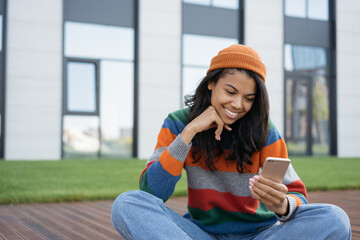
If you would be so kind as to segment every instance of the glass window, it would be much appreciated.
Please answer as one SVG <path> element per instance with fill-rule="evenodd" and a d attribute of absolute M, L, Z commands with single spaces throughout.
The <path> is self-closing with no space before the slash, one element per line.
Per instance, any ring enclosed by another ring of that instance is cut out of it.
<path fill-rule="evenodd" d="M 286 16 L 295 17 L 306 18 L 306 0 L 285 0 L 285 14 Z"/>
<path fill-rule="evenodd" d="M 239 43 L 237 39 L 229 38 L 216 37 L 195 35 L 189 34 L 183 34 L 183 73 L 182 90 L 183 98 L 188 94 L 193 94 L 195 89 L 199 83 L 206 74 L 206 72 L 209 67 L 211 59 L 213 56 L 217 55 L 220 50 L 233 44 Z"/>
<path fill-rule="evenodd" d="M 322 75 L 317 75 L 313 78 L 312 99 L 312 143 L 313 141 L 312 147 L 312 151 L 313 155 L 329 155 L 329 146 L 330 142 L 329 131 L 329 91 L 327 82 L 326 78 Z"/>
<path fill-rule="evenodd" d="M 183 81 L 182 92 L 184 96 L 189 95 L 187 94 L 193 95 L 195 92 L 195 90 L 199 84 L 206 74 L 206 72 L 208 68 L 198 67 L 183 67 Z"/>
<path fill-rule="evenodd" d="M 214 7 L 218 7 L 232 9 L 238 9 L 239 7 L 239 0 L 213 0 L 213 5 Z"/>
<path fill-rule="evenodd" d="M 307 154 L 307 113 L 307 100 L 308 90 L 307 81 L 303 80 L 287 79 L 286 84 L 286 141 L 289 153 L 290 154 Z"/>
<path fill-rule="evenodd" d="M 195 35 L 189 34 L 183 34 L 183 65 L 192 65 L 208 67 L 210 63 L 211 58 L 216 55 L 220 50 L 233 44 L 239 43 L 237 39 L 229 38 L 216 37 Z"/>
<path fill-rule="evenodd" d="M 134 31 L 132 28 L 128 28 L 115 26 L 109 26 L 93 24 L 70 22 L 65 22 L 65 56 L 70 57 L 76 57 L 102 59 L 134 60 Z"/>
<path fill-rule="evenodd" d="M 286 71 L 307 71 L 312 70 L 323 71 L 327 71 L 327 56 L 326 49 L 318 47 L 303 46 L 295 45 L 285 44 L 284 51 L 285 56 L 284 57 L 284 65 Z"/>
<path fill-rule="evenodd" d="M 72 112 L 96 112 L 96 68 L 94 63 L 76 62 L 68 62 L 67 67 L 67 111 Z"/>
<path fill-rule="evenodd" d="M 210 6 L 211 2 L 211 0 L 183 0 L 184 3 L 187 3 L 201 5 L 205 5 Z"/>
<path fill-rule="evenodd" d="M 328 1 L 330 0 L 308 0 L 308 16 L 310 19 L 314 19 L 327 21 L 328 19 L 328 11 L 329 13 L 328 5 Z"/>
<path fill-rule="evenodd" d="M 133 91 L 133 63 L 114 61 L 101 61 L 101 104 L 100 108 L 101 124 L 101 157 L 132 157 L 133 132 L 133 112 L 134 106 Z"/>
<path fill-rule="evenodd" d="M 99 145 L 100 147 L 99 138 L 99 118 L 95 116 L 64 116 L 63 131 L 63 153 L 65 158 L 76 158 L 80 157 L 91 158 L 97 158 L 99 153 Z"/>

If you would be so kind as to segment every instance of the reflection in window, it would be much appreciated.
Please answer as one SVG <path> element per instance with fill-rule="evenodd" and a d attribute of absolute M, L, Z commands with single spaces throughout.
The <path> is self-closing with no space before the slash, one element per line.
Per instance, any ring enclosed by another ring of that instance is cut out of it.
<path fill-rule="evenodd" d="M 182 91 L 184 96 L 189 95 L 193 95 L 195 92 L 195 90 L 199 84 L 206 74 L 207 68 L 197 67 L 183 67 L 183 86 Z"/>
<path fill-rule="evenodd" d="M 193 4 L 202 5 L 210 6 L 211 4 L 211 0 L 183 0 L 184 3 L 189 3 Z"/>
<path fill-rule="evenodd" d="M 238 9 L 239 7 L 239 0 L 213 0 L 213 6 L 215 7 L 219 7 L 233 9 Z"/>
<path fill-rule="evenodd" d="M 233 44 L 239 43 L 237 39 L 229 38 L 216 37 L 204 36 L 189 34 L 184 34 L 183 37 L 183 90 L 182 88 L 183 97 L 188 94 L 192 93 L 195 89 L 200 80 L 204 77 L 208 68 L 210 64 L 210 61 L 213 56 L 217 55 L 220 50 Z"/>
<path fill-rule="evenodd" d="M 97 59 L 102 58 L 107 59 L 134 60 L 134 31 L 132 28 L 128 28 L 115 26 L 109 26 L 93 24 L 70 22 L 65 22 L 65 55 L 69 57 L 74 57 L 93 58 Z"/>
<path fill-rule="evenodd" d="M 302 46 L 295 45 L 285 44 L 284 53 L 285 54 L 284 59 L 284 65 L 286 71 L 297 71 L 320 70 L 326 70 L 327 64 L 327 58 L 326 49 L 318 47 Z"/>
<path fill-rule="evenodd" d="M 312 151 L 314 155 L 329 155 L 329 146 L 330 142 L 329 133 L 329 91 L 326 79 L 324 76 L 318 75 L 313 78 L 312 99 L 313 106 L 312 107 L 312 140 L 313 144 L 312 147 Z"/>
<path fill-rule="evenodd" d="M 328 21 L 329 15 L 329 9 L 328 5 L 329 0 L 285 0 L 285 15 L 291 17 L 305 18 L 326 21 Z"/>
<path fill-rule="evenodd" d="M 192 65 L 208 67 L 210 63 L 211 58 L 216 55 L 220 50 L 233 44 L 239 43 L 237 39 L 230 38 L 216 37 L 204 36 L 189 34 L 183 34 L 183 65 Z"/>
<path fill-rule="evenodd" d="M 217 7 L 221 8 L 234 9 L 238 9 L 239 7 L 239 0 L 183 0 L 184 3 L 187 3 L 200 5 Z"/>
<path fill-rule="evenodd" d="M 98 117 L 90 116 L 64 116 L 63 131 L 63 153 L 65 158 L 76 158 L 80 157 L 91 158 L 97 158 L 99 151 L 99 121 Z"/>
<path fill-rule="evenodd" d="M 285 0 L 285 14 L 286 16 L 295 17 L 306 18 L 306 0 Z"/>
<path fill-rule="evenodd" d="M 328 5 L 328 1 L 330 0 L 308 0 L 308 16 L 310 19 L 314 19 L 327 21 L 328 19 L 328 10 L 329 12 Z"/>
<path fill-rule="evenodd" d="M 133 101 L 133 63 L 129 62 L 107 61 L 102 61 L 101 64 L 101 104 L 100 108 L 101 124 L 101 157 L 132 157 L 133 132 L 133 110 L 134 106 Z"/>
<path fill-rule="evenodd" d="M 306 80 L 300 80 L 288 79 L 286 82 L 286 141 L 289 153 L 290 154 L 306 154 L 307 128 L 307 102 L 308 88 Z"/>
<path fill-rule="evenodd" d="M 94 63 L 76 62 L 68 62 L 67 67 L 67 111 L 72 112 L 96 112 L 96 71 Z"/>

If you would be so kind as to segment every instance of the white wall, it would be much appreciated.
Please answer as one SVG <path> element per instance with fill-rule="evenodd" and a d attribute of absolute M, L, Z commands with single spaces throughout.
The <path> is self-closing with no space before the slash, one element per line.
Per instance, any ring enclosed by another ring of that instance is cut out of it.
<path fill-rule="evenodd" d="M 5 159 L 59 159 L 61 144 L 61 107 L 62 65 L 62 0 L 57 0 L 13 0 L 8 1 L 7 38 L 6 90 L 6 98 L 5 115 L 6 119 L 5 142 Z"/>
<path fill-rule="evenodd" d="M 139 6 L 139 82 L 139 124 L 138 147 L 138 158 L 148 158 L 153 151 L 156 143 L 157 137 L 163 122 L 168 113 L 178 109 L 180 107 L 181 79 L 181 19 L 182 15 L 181 8 L 181 0 L 141 0 Z"/>
<path fill-rule="evenodd" d="M 283 66 L 284 24 L 283 0 L 247 0 L 245 3 L 245 44 L 257 50 L 266 66 L 267 70 L 266 84 L 270 101 L 270 117 L 277 128 L 282 135 L 284 130 L 284 105 L 283 101 L 284 97 L 284 87 L 283 83 L 284 79 Z"/>
<path fill-rule="evenodd" d="M 360 60 L 360 1 L 348 0 L 339 0 L 336 2 L 337 6 L 336 16 L 337 20 L 336 32 L 337 38 L 337 107 L 338 139 L 338 156 L 343 157 L 360 157 L 360 96 L 359 92 L 360 88 L 360 74 L 359 76 Z"/>

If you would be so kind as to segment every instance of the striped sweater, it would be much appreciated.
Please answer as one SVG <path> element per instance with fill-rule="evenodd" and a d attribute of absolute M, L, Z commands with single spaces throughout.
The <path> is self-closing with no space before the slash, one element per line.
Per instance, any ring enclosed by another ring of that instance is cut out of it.
<path fill-rule="evenodd" d="M 189 120 L 189 109 L 185 108 L 169 114 L 165 120 L 158 136 L 158 141 L 153 154 L 147 162 L 146 167 L 140 177 L 140 189 L 150 193 L 166 201 L 172 194 L 176 184 L 181 177 L 183 168 L 186 172 L 188 187 L 188 212 L 185 216 L 209 233 L 217 234 L 246 233 L 275 224 L 279 219 L 284 221 L 291 217 L 297 206 L 307 203 L 307 195 L 305 187 L 291 165 L 290 165 L 283 181 L 289 191 L 287 195 L 290 205 L 288 216 L 278 216 L 267 209 L 265 205 L 251 197 L 249 187 L 249 179 L 258 174 L 267 156 L 287 158 L 287 151 L 285 143 L 270 120 L 267 140 L 262 149 L 251 156 L 252 165 L 247 165 L 247 170 L 240 174 L 236 168 L 236 162 L 227 162 L 222 154 L 215 162 L 216 171 L 212 172 L 208 169 L 203 160 L 193 164 L 192 153 L 192 144 L 188 145 L 183 142 L 179 135 L 183 131 Z M 225 152 L 230 150 L 231 142 L 231 133 L 224 130 L 221 136 L 221 145 Z"/>

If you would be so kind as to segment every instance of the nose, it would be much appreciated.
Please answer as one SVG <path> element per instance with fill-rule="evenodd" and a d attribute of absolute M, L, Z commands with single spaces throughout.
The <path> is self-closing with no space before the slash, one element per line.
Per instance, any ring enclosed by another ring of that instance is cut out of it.
<path fill-rule="evenodd" d="M 240 109 L 242 108 L 242 104 L 243 104 L 241 96 L 237 96 L 236 98 L 235 96 L 231 104 L 234 109 Z"/>

